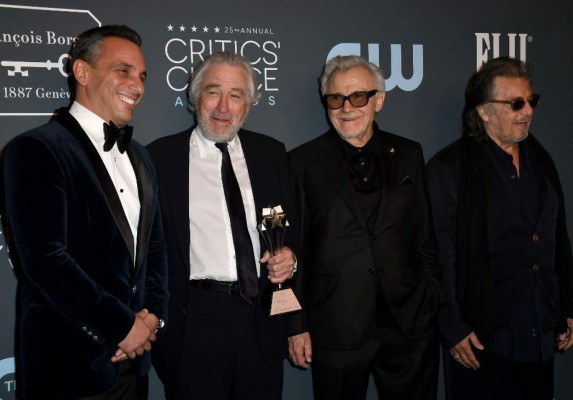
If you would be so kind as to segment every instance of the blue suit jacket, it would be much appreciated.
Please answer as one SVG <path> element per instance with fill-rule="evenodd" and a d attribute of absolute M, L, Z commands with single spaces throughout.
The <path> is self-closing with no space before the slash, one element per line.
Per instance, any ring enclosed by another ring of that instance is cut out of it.
<path fill-rule="evenodd" d="M 119 344 L 128 334 L 134 322 L 136 312 L 144 308 L 162 318 L 166 317 L 168 299 L 165 248 L 157 197 L 158 193 L 155 174 L 149 155 L 141 145 L 133 142 L 128 152 L 137 180 L 141 208 L 137 240 L 135 244 L 119 198 L 100 156 L 79 124 L 68 112 L 62 112 L 54 121 L 16 137 L 7 147 L 4 165 L 4 196 L 11 256 L 22 273 L 19 297 L 19 392 L 23 392 L 25 398 L 77 398 L 104 392 L 112 387 L 118 379 L 118 366 L 110 361 Z M 145 374 L 150 366 L 150 356 L 146 354 L 137 360 L 140 373 Z"/>

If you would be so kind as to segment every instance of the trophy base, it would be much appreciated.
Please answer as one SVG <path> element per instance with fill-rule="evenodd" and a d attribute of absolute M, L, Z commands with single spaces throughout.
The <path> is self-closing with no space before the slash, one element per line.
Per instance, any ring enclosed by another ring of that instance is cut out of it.
<path fill-rule="evenodd" d="M 291 288 L 280 288 L 275 290 L 271 294 L 269 316 L 276 316 L 283 315 L 301 310 L 302 308 L 293 291 Z"/>

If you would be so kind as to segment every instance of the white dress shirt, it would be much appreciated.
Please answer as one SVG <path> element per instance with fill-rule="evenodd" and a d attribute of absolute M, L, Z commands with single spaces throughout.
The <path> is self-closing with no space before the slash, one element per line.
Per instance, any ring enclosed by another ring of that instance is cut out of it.
<path fill-rule="evenodd" d="M 221 281 L 237 281 L 236 259 L 229 216 L 225 198 L 221 175 L 222 154 L 213 141 L 206 139 L 200 129 L 196 127 L 191 136 L 190 143 L 189 186 L 190 260 L 191 270 L 190 279 L 211 279 Z M 239 138 L 236 136 L 229 144 L 228 148 L 233 168 L 239 184 L 244 205 L 249 233 L 252 242 L 258 276 L 260 276 L 260 265 L 257 257 L 260 253 L 259 234 L 257 228 L 255 204 L 246 162 Z"/>
<path fill-rule="evenodd" d="M 117 147 L 117 142 L 109 152 L 105 152 L 103 148 L 105 140 L 103 126 L 104 120 L 77 102 L 74 102 L 70 109 L 70 114 L 77 120 L 92 142 L 102 160 L 113 183 L 119 197 L 133 235 L 135 245 L 136 241 L 140 210 L 140 203 L 138 194 L 137 181 L 133 167 L 126 152 L 120 153 Z"/>

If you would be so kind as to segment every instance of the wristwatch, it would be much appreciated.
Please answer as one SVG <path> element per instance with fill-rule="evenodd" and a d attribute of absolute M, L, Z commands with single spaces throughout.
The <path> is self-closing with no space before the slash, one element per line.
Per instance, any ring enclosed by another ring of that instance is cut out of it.
<path fill-rule="evenodd" d="M 157 334 L 165 325 L 165 321 L 163 319 L 159 318 L 158 321 L 157 326 L 154 332 L 154 334 Z"/>

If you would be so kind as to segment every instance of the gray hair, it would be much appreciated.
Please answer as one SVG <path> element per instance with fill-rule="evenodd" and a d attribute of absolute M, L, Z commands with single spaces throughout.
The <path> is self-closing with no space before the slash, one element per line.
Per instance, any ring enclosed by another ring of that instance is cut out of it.
<path fill-rule="evenodd" d="M 200 98 L 203 87 L 203 79 L 206 71 L 214 64 L 225 64 L 242 68 L 246 73 L 248 81 L 248 101 L 250 105 L 255 103 L 259 100 L 261 95 L 257 87 L 257 74 L 248 59 L 239 54 L 227 51 L 214 53 L 206 58 L 195 68 L 190 81 L 187 92 L 190 110 L 194 112 Z"/>
<path fill-rule="evenodd" d="M 349 56 L 337 56 L 329 60 L 326 64 L 320 78 L 320 85 L 321 95 L 325 95 L 332 77 L 336 72 L 345 72 L 354 68 L 364 68 L 371 74 L 374 79 L 376 89 L 381 92 L 385 92 L 385 81 L 382 70 L 374 64 L 369 62 L 360 56 L 351 55 Z"/>

